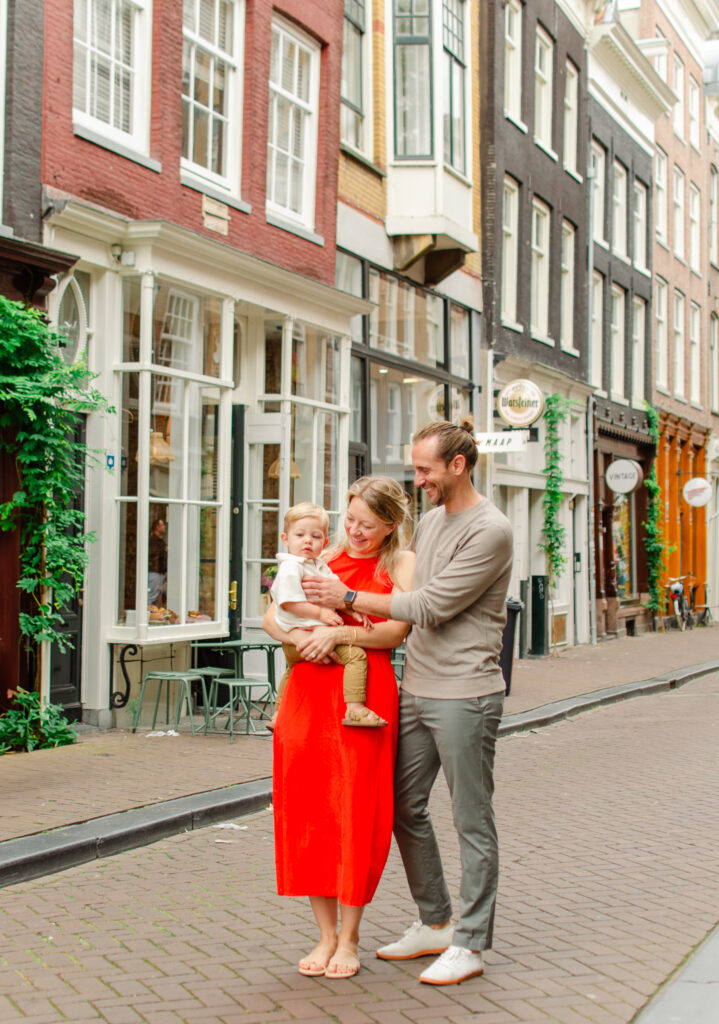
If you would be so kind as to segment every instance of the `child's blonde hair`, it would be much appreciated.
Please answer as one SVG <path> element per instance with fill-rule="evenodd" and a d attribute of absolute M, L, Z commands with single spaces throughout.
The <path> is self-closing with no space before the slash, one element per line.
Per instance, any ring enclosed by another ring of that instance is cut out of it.
<path fill-rule="evenodd" d="M 288 533 L 291 525 L 301 519 L 310 517 L 316 519 L 320 522 L 323 533 L 327 536 L 329 528 L 329 515 L 325 509 L 315 504 L 308 502 L 301 502 L 289 508 L 284 517 L 284 532 Z"/>

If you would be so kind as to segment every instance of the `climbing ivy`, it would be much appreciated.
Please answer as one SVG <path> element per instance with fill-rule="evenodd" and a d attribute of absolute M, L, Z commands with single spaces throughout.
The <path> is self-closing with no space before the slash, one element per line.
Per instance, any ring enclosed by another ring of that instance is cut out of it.
<path fill-rule="evenodd" d="M 559 427 L 566 418 L 573 404 L 571 400 L 555 393 L 546 397 L 544 414 L 545 434 L 544 450 L 545 454 L 545 467 L 543 471 L 546 481 L 542 502 L 544 517 L 539 546 L 545 553 L 549 588 L 554 586 L 566 561 L 565 548 L 565 529 L 559 521 L 559 512 L 563 497 L 562 457 L 560 451 L 560 434 Z"/>
<path fill-rule="evenodd" d="M 664 543 L 661 489 L 657 480 L 656 458 L 644 483 L 648 493 L 647 508 L 647 520 L 642 524 L 645 531 L 645 548 L 647 556 L 648 584 L 649 598 L 646 606 L 655 616 L 662 611 L 664 605 L 663 582 L 666 571 L 665 559 L 667 554 Z M 658 411 L 648 403 L 645 404 L 652 439 L 657 446 L 660 436 Z"/>
<path fill-rule="evenodd" d="M 10 500 L 0 504 L 0 529 L 21 531 L 20 577 L 16 585 L 31 598 L 31 610 L 20 613 L 20 630 L 29 642 L 54 641 L 62 651 L 73 644 L 62 631 L 62 610 L 81 588 L 88 559 L 86 544 L 96 538 L 84 532 L 84 513 L 73 508 L 73 500 L 83 489 L 88 448 L 73 438 L 81 414 L 110 408 L 101 393 L 89 386 L 93 376 L 83 361 L 68 365 L 61 356 L 61 337 L 50 329 L 40 311 L 0 296 L 0 448 L 14 457 L 18 485 Z"/>

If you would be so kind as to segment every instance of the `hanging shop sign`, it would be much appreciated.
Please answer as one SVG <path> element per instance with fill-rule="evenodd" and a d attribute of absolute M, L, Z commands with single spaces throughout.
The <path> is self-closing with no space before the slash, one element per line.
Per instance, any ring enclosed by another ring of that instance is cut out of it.
<path fill-rule="evenodd" d="M 527 427 L 536 421 L 542 414 L 544 407 L 544 396 L 542 391 L 533 381 L 526 379 L 517 379 L 510 382 L 503 387 L 497 397 L 497 410 L 501 418 L 512 427 Z"/>
<path fill-rule="evenodd" d="M 525 451 L 529 438 L 529 430 L 510 430 L 495 432 L 478 432 L 474 435 L 477 442 L 478 452 L 483 453 L 514 452 Z"/>
<path fill-rule="evenodd" d="M 608 488 L 616 493 L 627 494 L 637 490 L 643 481 L 643 472 L 641 466 L 635 460 L 619 459 L 612 462 L 608 467 L 605 474 L 605 481 Z"/>
<path fill-rule="evenodd" d="M 707 505 L 711 499 L 712 493 L 712 487 L 710 483 L 707 479 L 700 477 L 690 478 L 684 486 L 682 492 L 684 500 L 692 507 L 701 507 Z"/>

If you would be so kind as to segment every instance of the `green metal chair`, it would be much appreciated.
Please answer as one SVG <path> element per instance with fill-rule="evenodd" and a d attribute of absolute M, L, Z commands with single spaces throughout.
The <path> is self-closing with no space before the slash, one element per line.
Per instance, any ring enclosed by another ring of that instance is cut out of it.
<path fill-rule="evenodd" d="M 236 726 L 244 722 L 244 734 L 264 734 L 269 732 L 264 728 L 257 729 L 257 721 L 268 720 L 272 714 L 274 695 L 273 687 L 269 681 L 250 678 L 238 678 L 216 677 L 211 680 L 209 702 L 209 713 L 206 723 L 206 731 L 211 727 L 216 728 L 216 718 L 227 714 L 225 729 L 229 731 L 231 744 L 234 740 Z M 228 701 L 218 706 L 218 694 L 219 686 L 228 687 Z M 258 715 L 253 718 L 253 711 Z"/>
<path fill-rule="evenodd" d="M 194 707 L 192 692 L 192 682 L 198 682 L 202 689 L 204 704 L 205 732 L 207 728 L 209 710 L 208 695 L 204 677 L 199 669 L 186 671 L 158 670 L 147 672 L 143 679 L 137 706 L 133 720 L 132 733 L 136 732 L 142 709 L 148 682 L 157 680 L 158 684 L 151 728 L 155 728 L 163 686 L 165 690 L 165 721 L 170 725 L 170 691 L 172 683 L 178 683 L 178 688 L 174 727 L 178 728 L 183 706 L 186 702 L 190 722 L 191 732 L 195 736 L 195 727 L 193 715 Z"/>

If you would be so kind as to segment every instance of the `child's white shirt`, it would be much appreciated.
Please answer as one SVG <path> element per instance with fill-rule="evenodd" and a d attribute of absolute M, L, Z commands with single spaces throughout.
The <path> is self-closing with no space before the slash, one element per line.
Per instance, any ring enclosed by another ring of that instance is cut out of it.
<path fill-rule="evenodd" d="M 278 571 L 271 588 L 270 593 L 275 605 L 275 617 L 277 625 L 286 632 L 293 628 L 323 625 L 320 619 L 316 618 L 298 616 L 282 609 L 281 604 L 288 602 L 308 602 L 307 598 L 301 584 L 302 579 L 308 576 L 318 576 L 328 579 L 338 579 L 326 563 L 319 559 L 305 558 L 281 551 L 276 556 L 278 563 Z"/>

